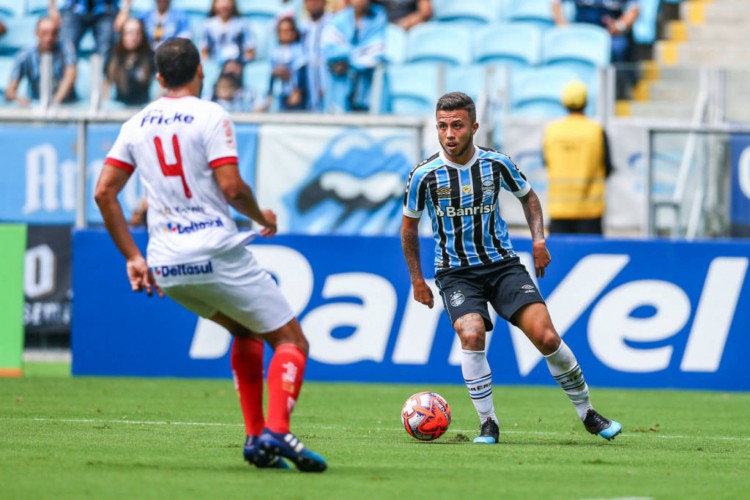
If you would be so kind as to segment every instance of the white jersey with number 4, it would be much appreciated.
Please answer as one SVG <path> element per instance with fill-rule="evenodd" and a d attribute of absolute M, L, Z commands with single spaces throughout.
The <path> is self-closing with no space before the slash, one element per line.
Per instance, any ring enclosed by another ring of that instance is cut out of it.
<path fill-rule="evenodd" d="M 123 125 L 116 141 L 107 156 L 105 163 L 132 172 L 137 169 L 141 176 L 148 202 L 148 217 L 149 241 L 147 257 L 150 267 L 203 261 L 248 241 L 254 233 L 240 233 L 231 217 L 226 200 L 213 174 L 213 168 L 238 162 L 234 125 L 228 114 L 217 104 L 192 97 L 162 97 L 146 107 Z"/>

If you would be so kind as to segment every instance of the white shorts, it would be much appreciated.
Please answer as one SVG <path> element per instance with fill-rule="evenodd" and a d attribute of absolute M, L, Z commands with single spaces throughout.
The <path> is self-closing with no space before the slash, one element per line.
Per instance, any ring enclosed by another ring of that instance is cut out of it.
<path fill-rule="evenodd" d="M 288 303 L 281 293 L 279 288 L 268 272 L 261 268 L 252 254 L 246 247 L 240 246 L 202 262 L 151 267 L 158 284 L 167 295 L 181 305 L 203 317 L 209 318 L 220 312 L 258 334 L 268 333 L 278 329 L 293 319 L 294 315 Z"/>

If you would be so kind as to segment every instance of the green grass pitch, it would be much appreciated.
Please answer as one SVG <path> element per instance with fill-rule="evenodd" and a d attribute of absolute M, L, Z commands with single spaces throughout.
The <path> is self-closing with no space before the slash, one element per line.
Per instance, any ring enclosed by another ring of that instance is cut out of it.
<path fill-rule="evenodd" d="M 296 471 L 258 470 L 242 462 L 243 427 L 237 398 L 231 380 L 130 379 L 124 378 L 72 378 L 61 375 L 66 368 L 31 364 L 24 379 L 0 379 L 0 499 L 75 498 L 180 499 L 197 498 L 243 499 L 420 498 L 556 498 L 567 499 L 622 498 L 748 498 L 750 487 L 750 393 L 615 390 L 593 389 L 593 401 L 601 412 L 621 420 L 624 432 L 612 443 L 586 433 L 571 406 L 558 388 L 495 387 L 494 394 L 501 425 L 500 445 L 474 445 L 470 442 L 478 429 L 478 420 L 463 386 L 385 385 L 306 383 L 293 418 L 293 427 L 308 447 L 326 456 L 330 469 L 322 474 L 303 474 Z M 438 391 L 452 406 L 453 422 L 447 434 L 435 442 L 421 443 L 408 436 L 401 426 L 399 409 L 409 394 L 426 389 Z"/>

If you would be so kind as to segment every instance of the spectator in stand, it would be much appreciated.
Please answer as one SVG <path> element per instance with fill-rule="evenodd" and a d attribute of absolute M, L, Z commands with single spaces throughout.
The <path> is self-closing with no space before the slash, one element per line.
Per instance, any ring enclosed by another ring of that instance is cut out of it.
<path fill-rule="evenodd" d="M 387 13 L 389 22 L 398 25 L 404 29 L 408 30 L 416 25 L 429 20 L 432 15 L 432 9 L 431 0 L 372 0 L 372 3 L 384 7 Z"/>
<path fill-rule="evenodd" d="M 239 13 L 235 0 L 214 0 L 209 16 L 204 25 L 201 46 L 201 55 L 203 60 L 210 59 L 217 61 L 222 67 L 226 61 L 233 60 L 242 63 L 252 60 L 255 55 L 255 42 L 248 26 Z"/>
<path fill-rule="evenodd" d="M 248 110 L 241 82 L 233 73 L 222 73 L 217 80 L 213 89 L 212 101 L 222 106 L 228 112 L 243 112 Z"/>
<path fill-rule="evenodd" d="M 304 5 L 308 16 L 301 24 L 300 29 L 307 62 L 308 109 L 314 112 L 322 112 L 325 83 L 327 76 L 327 67 L 322 54 L 322 33 L 324 28 L 330 21 L 332 16 L 326 9 L 326 0 L 305 0 Z"/>
<path fill-rule="evenodd" d="M 37 22 L 36 35 L 39 41 L 37 46 L 29 48 L 19 53 L 12 70 L 10 80 L 5 93 L 5 97 L 8 102 L 14 101 L 25 107 L 29 104 L 29 100 L 18 95 L 18 87 L 23 78 L 27 79 L 29 87 L 29 96 L 34 100 L 40 99 L 41 90 L 40 85 L 40 61 L 42 53 L 51 53 L 52 59 L 52 73 L 51 77 L 52 89 L 51 101 L 53 105 L 75 102 L 77 98 L 74 89 L 74 85 L 76 77 L 76 52 L 70 43 L 58 39 L 59 31 L 58 24 L 51 18 L 42 18 Z"/>
<path fill-rule="evenodd" d="M 562 1 L 571 1 L 575 3 L 576 11 L 573 21 L 577 23 L 586 23 L 598 25 L 608 30 L 612 37 L 612 63 L 618 63 L 629 62 L 633 61 L 632 46 L 633 46 L 632 27 L 639 15 L 639 0 L 553 0 L 552 11 L 556 25 L 563 26 L 568 23 L 562 11 Z"/>
<path fill-rule="evenodd" d="M 300 40 L 300 34 L 292 17 L 281 17 L 277 23 L 277 31 L 278 43 L 272 52 L 270 59 L 272 74 L 265 109 L 270 109 L 274 111 L 301 111 L 306 108 L 308 91 L 306 81 L 307 77 L 306 60 L 303 46 Z"/>
<path fill-rule="evenodd" d="M 0 19 L 0 36 L 4 35 L 7 31 L 7 29 L 2 19 Z"/>
<path fill-rule="evenodd" d="M 572 81 L 563 88 L 561 103 L 570 111 L 568 116 L 550 123 L 545 129 L 543 145 L 543 156 L 548 178 L 547 208 L 550 219 L 549 230 L 550 234 L 593 234 L 602 235 L 602 221 L 605 211 L 606 179 L 613 170 L 609 152 L 608 137 L 602 126 L 584 115 L 587 99 L 587 90 L 585 84 L 579 81 Z"/>
<path fill-rule="evenodd" d="M 327 111 L 339 112 L 354 111 L 369 111 L 373 76 L 376 66 L 383 60 L 385 44 L 385 31 L 387 23 L 387 15 L 382 7 L 371 4 L 370 0 L 350 0 L 350 5 L 335 14 L 323 32 L 323 53 L 329 70 L 325 98 Z"/>
<path fill-rule="evenodd" d="M 162 42 L 175 37 L 192 38 L 189 20 L 187 13 L 181 10 L 171 8 L 171 0 L 155 0 L 155 7 L 151 10 L 143 13 L 139 18 L 143 23 L 147 40 L 154 51 Z M 130 4 L 131 0 L 125 0 L 128 12 L 130 9 Z M 120 31 L 120 26 L 116 26 L 116 31 Z M 126 8 L 124 4 L 123 9 Z"/>
<path fill-rule="evenodd" d="M 114 27 L 122 25 L 125 18 L 129 17 L 129 12 L 118 8 L 119 0 L 62 0 L 62 5 L 59 9 L 55 0 L 50 0 L 49 7 L 49 16 L 60 28 L 60 39 L 64 42 L 70 42 L 78 52 L 81 40 L 88 29 L 92 28 L 96 46 L 96 51 L 102 58 L 105 65 L 114 42 Z"/>
<path fill-rule="evenodd" d="M 111 85 L 115 86 L 116 91 L 115 100 L 130 106 L 143 105 L 150 101 L 149 91 L 155 74 L 154 54 L 145 36 L 143 23 L 139 19 L 131 18 L 124 23 L 119 41 L 115 46 L 108 64 L 103 90 L 103 95 L 105 99 L 109 98 Z"/>

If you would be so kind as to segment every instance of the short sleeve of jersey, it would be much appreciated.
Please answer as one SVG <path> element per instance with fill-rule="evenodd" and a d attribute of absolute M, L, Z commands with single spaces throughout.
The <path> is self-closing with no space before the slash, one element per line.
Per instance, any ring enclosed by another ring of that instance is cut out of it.
<path fill-rule="evenodd" d="M 121 129 L 113 145 L 107 155 L 104 163 L 127 171 L 132 173 L 135 169 L 135 161 L 130 150 L 127 129 L 128 121 Z"/>
<path fill-rule="evenodd" d="M 531 190 L 531 186 L 525 176 L 510 158 L 504 155 L 500 155 L 497 160 L 500 170 L 502 181 L 502 187 L 509 191 L 518 198 L 525 196 Z"/>
<path fill-rule="evenodd" d="M 424 180 L 429 171 L 427 169 L 418 167 L 412 171 L 407 182 L 403 206 L 403 214 L 408 217 L 415 218 L 420 218 L 425 207 L 426 197 L 426 188 Z"/>
<path fill-rule="evenodd" d="M 216 111 L 211 114 L 211 118 L 208 125 L 205 144 L 208 162 L 211 168 L 216 168 L 223 165 L 234 163 L 238 163 L 237 143 L 234 124 L 228 113 L 216 105 Z"/>

